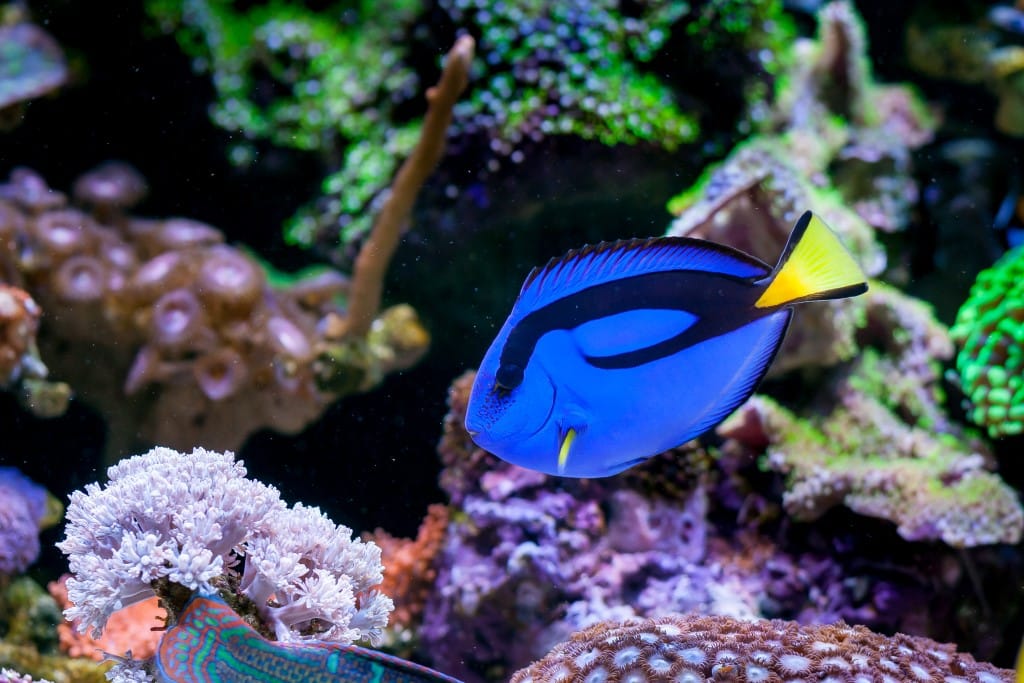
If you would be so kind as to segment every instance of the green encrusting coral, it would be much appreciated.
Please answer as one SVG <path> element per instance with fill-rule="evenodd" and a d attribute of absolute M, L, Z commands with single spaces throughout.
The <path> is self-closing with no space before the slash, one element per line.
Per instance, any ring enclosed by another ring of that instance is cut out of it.
<path fill-rule="evenodd" d="M 457 106 L 451 134 L 453 154 L 461 158 L 444 191 L 450 197 L 500 171 L 509 173 L 547 136 L 569 136 L 610 145 L 643 145 L 670 151 L 697 138 L 700 128 L 695 104 L 685 93 L 696 84 L 690 71 L 660 60 L 667 49 L 706 55 L 708 64 L 743 62 L 754 66 L 755 75 L 733 74 L 721 65 L 722 88 L 758 102 L 764 98 L 764 82 L 778 72 L 795 31 L 779 0 L 672 2 L 601 0 L 384 0 L 339 0 L 315 10 L 281 0 L 247 5 L 226 0 L 147 0 L 147 11 L 161 29 L 174 35 L 198 71 L 210 74 L 217 95 L 211 111 L 214 122 L 238 136 L 230 153 L 234 163 L 247 164 L 258 158 L 259 143 L 319 153 L 327 171 L 320 184 L 320 196 L 299 209 L 284 229 L 291 244 L 344 249 L 367 233 L 399 162 L 410 153 L 422 122 L 415 116 L 423 79 L 434 76 L 422 54 L 436 53 L 436 29 L 471 33 L 477 40 L 478 53 L 468 97 Z"/>
<path fill-rule="evenodd" d="M 969 402 L 968 415 L 973 422 L 986 428 L 992 437 L 1021 434 L 1024 430 L 1024 247 L 1018 247 L 1006 253 L 995 265 L 979 274 L 951 329 L 951 336 L 960 349 L 956 359 L 956 376 Z"/>
<path fill-rule="evenodd" d="M 174 32 L 183 50 L 194 59 L 195 70 L 211 73 L 217 97 L 210 114 L 217 125 L 242 137 L 230 151 L 232 161 L 240 165 L 250 163 L 256 155 L 255 142 L 265 140 L 276 146 L 320 153 L 326 165 L 339 167 L 321 182 L 325 206 L 307 206 L 292 219 L 288 234 L 294 242 L 309 243 L 315 240 L 318 214 L 325 211 L 335 217 L 335 228 L 344 238 L 369 231 L 374 215 L 370 205 L 384 193 L 401 160 L 410 153 L 418 137 L 419 122 L 398 122 L 394 106 L 421 93 L 419 79 L 408 65 L 403 33 L 422 8 L 419 0 L 385 0 L 381 2 L 338 2 L 318 11 L 297 4 L 276 0 L 243 10 L 229 0 L 150 0 L 146 7 L 164 31 Z"/>

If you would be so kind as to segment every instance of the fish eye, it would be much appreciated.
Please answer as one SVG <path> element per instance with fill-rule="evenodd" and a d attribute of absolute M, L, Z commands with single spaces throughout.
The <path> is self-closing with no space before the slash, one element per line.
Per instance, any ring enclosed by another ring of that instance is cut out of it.
<path fill-rule="evenodd" d="M 511 363 L 500 366 L 495 374 L 495 385 L 498 390 L 510 391 L 520 385 L 523 380 L 523 369 L 517 365 Z"/>

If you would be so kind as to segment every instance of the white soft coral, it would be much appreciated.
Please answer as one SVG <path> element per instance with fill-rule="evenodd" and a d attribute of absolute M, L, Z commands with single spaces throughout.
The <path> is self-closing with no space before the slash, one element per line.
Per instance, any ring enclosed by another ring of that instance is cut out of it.
<path fill-rule="evenodd" d="M 268 516 L 262 533 L 256 534 L 246 545 L 246 563 L 239 589 L 257 604 L 265 621 L 273 627 L 277 640 L 311 638 L 349 642 L 363 637 L 378 644 L 393 604 L 389 598 L 372 589 L 382 581 L 380 547 L 351 537 L 351 529 L 335 524 L 318 509 L 296 504 L 293 508 L 278 510 Z"/>
<path fill-rule="evenodd" d="M 379 547 L 352 538 L 350 529 L 335 524 L 317 509 L 298 505 L 288 509 L 275 488 L 247 478 L 245 467 L 230 454 L 197 449 L 187 455 L 162 447 L 142 455 L 129 458 L 110 468 L 106 488 L 93 483 L 70 497 L 65 540 L 58 545 L 68 556 L 73 577 L 68 580 L 69 600 L 74 604 L 64 614 L 82 630 L 89 628 L 98 636 L 111 613 L 154 594 L 153 583 L 163 578 L 193 590 L 213 592 L 213 580 L 234 569 L 244 555 L 241 591 L 254 601 L 280 641 L 312 637 L 349 643 L 362 638 L 377 643 L 393 606 L 390 599 L 371 589 L 382 579 Z"/>

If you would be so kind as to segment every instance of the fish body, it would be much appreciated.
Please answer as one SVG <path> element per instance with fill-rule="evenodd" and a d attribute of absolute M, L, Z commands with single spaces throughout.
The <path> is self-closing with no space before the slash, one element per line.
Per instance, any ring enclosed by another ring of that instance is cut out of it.
<path fill-rule="evenodd" d="M 300 643 L 281 643 L 267 640 L 247 624 L 219 596 L 196 594 L 189 601 L 173 627 L 167 630 L 160 642 L 156 655 L 156 672 L 161 683 L 461 683 L 456 679 L 402 659 L 356 646 L 322 642 Z"/>
<path fill-rule="evenodd" d="M 795 303 L 857 295 L 867 290 L 865 274 L 825 224 L 808 211 L 797 223 L 775 269 L 750 255 L 712 242 L 685 238 L 658 238 L 604 243 L 573 251 L 530 273 L 508 318 L 481 362 L 468 403 L 465 425 L 475 443 L 509 462 L 550 474 L 573 477 L 611 476 L 645 459 L 690 440 L 717 425 L 752 394 L 781 345 Z"/>

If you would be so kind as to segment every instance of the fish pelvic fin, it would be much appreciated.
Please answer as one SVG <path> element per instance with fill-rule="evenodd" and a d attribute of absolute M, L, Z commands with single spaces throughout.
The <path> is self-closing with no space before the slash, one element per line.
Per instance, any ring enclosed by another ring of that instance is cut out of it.
<path fill-rule="evenodd" d="M 833 299 L 855 296 L 865 292 L 868 287 L 865 274 L 854 259 L 827 225 L 816 215 L 808 210 L 796 223 L 778 264 L 767 280 L 768 284 L 755 304 L 756 308 L 771 308 L 803 301 Z"/>
<path fill-rule="evenodd" d="M 575 429 L 569 427 L 564 436 L 559 451 L 557 465 L 557 470 L 559 474 L 563 474 L 568 460 L 569 453 L 573 443 L 577 437 L 577 433 Z"/>

